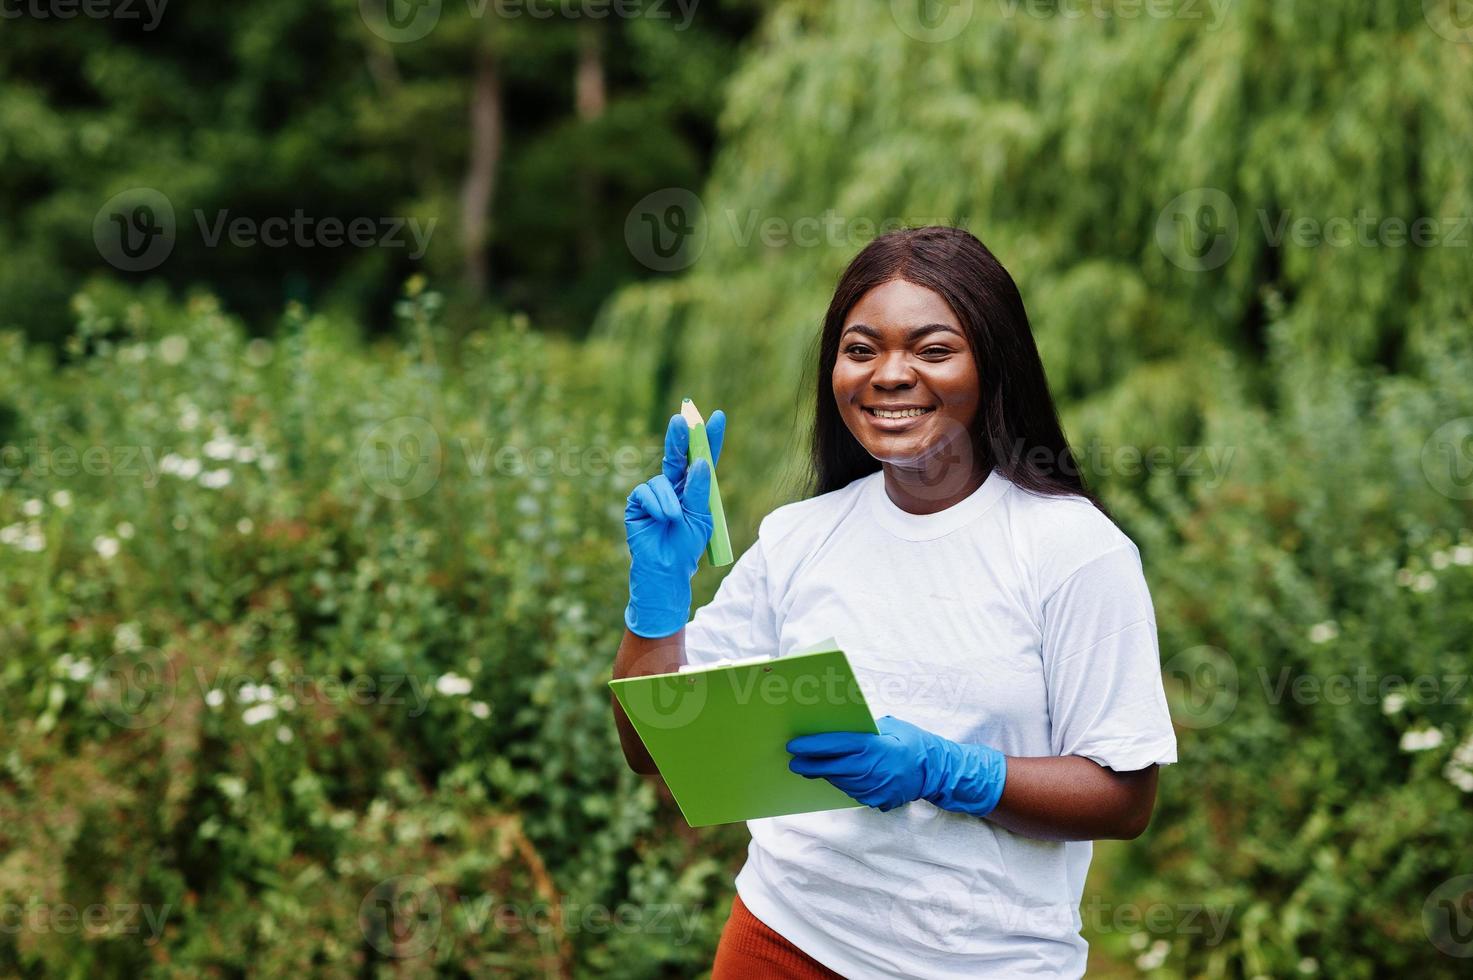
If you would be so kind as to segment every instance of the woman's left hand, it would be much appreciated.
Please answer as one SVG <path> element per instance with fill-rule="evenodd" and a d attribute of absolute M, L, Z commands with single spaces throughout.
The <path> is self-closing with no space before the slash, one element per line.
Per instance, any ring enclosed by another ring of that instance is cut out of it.
<path fill-rule="evenodd" d="M 1006 773 L 1006 757 L 988 746 L 956 743 L 887 714 L 878 720 L 879 734 L 832 732 L 795 737 L 785 745 L 794 758 L 788 766 L 793 772 L 811 778 L 822 777 L 856 800 L 885 812 L 918 799 L 924 799 L 943 809 L 986 817 L 1001 799 Z"/>

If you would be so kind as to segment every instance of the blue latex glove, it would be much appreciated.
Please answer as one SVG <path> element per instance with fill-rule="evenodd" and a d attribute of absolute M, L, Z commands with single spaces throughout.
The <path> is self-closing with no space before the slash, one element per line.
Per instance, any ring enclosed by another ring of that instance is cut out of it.
<path fill-rule="evenodd" d="M 627 499 L 625 514 L 626 535 L 631 557 L 628 603 L 625 612 L 625 624 L 634 633 L 651 639 L 672 635 L 687 625 L 691 601 L 691 580 L 715 526 L 709 509 L 710 469 L 701 459 L 688 468 L 689 428 L 683 416 L 676 413 L 667 427 L 661 473 L 634 488 Z M 726 423 L 724 412 L 717 409 L 705 423 L 713 459 L 718 462 Z"/>
<path fill-rule="evenodd" d="M 887 714 L 876 722 L 881 734 L 830 732 L 792 738 L 785 747 L 795 755 L 789 766 L 792 771 L 810 778 L 823 777 L 856 800 L 885 812 L 917 799 L 924 799 L 942 809 L 984 817 L 993 811 L 1002 795 L 1006 774 L 1006 758 L 1001 752 L 983 744 L 959 744 Z"/>

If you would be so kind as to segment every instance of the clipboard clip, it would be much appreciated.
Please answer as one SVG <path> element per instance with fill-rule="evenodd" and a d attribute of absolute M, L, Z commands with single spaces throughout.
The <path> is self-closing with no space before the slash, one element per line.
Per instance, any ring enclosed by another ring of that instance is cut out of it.
<path fill-rule="evenodd" d="M 676 672 L 681 673 L 696 672 L 723 667 L 731 666 L 755 664 L 773 661 L 776 657 L 770 654 L 761 654 L 753 656 L 738 658 L 721 658 L 711 662 L 699 664 L 680 664 Z"/>

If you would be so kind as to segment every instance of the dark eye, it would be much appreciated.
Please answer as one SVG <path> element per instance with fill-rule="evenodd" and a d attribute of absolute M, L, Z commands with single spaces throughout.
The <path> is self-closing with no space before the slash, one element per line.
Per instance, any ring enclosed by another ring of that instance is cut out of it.
<path fill-rule="evenodd" d="M 924 354 L 928 354 L 935 352 L 942 354 L 950 354 L 951 350 L 945 347 L 932 345 L 921 352 Z"/>
<path fill-rule="evenodd" d="M 853 354 L 858 353 L 865 353 L 869 351 L 867 345 L 860 343 L 854 343 L 849 345 L 845 349 L 845 353 Z"/>

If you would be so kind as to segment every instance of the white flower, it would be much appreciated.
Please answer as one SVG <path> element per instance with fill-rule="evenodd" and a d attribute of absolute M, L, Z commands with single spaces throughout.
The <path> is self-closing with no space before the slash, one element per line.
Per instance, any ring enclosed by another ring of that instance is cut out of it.
<path fill-rule="evenodd" d="M 1406 698 L 1404 693 L 1400 692 L 1390 692 L 1386 696 L 1382 704 L 1383 713 L 1389 715 L 1393 715 L 1401 711 L 1405 704 Z"/>
<path fill-rule="evenodd" d="M 1409 730 L 1403 733 L 1399 746 L 1402 751 L 1409 752 L 1422 751 L 1436 748 L 1443 743 L 1443 734 L 1440 729 L 1434 728 L 1418 730 Z"/>
<path fill-rule="evenodd" d="M 1319 965 L 1317 960 L 1312 957 L 1303 957 L 1298 964 L 1298 968 L 1301 973 L 1310 974 L 1317 972 Z"/>
<path fill-rule="evenodd" d="M 40 516 L 43 510 L 43 504 L 41 500 L 35 498 L 26 500 L 23 505 L 22 510 L 25 516 L 32 517 Z"/>
<path fill-rule="evenodd" d="M 225 697 L 224 692 L 217 688 L 209 690 L 205 696 L 205 703 L 212 708 L 218 708 L 224 703 Z"/>
<path fill-rule="evenodd" d="M 239 687 L 237 694 L 237 698 L 241 703 L 250 704 L 258 700 L 258 690 L 256 685 L 249 681 Z"/>
<path fill-rule="evenodd" d="M 91 676 L 93 671 L 91 662 L 87 658 L 83 658 L 77 661 L 68 663 L 66 667 L 67 676 L 74 681 L 82 681 L 87 679 Z"/>
<path fill-rule="evenodd" d="M 51 502 L 58 508 L 64 509 L 70 507 L 72 500 L 72 496 L 70 492 L 66 490 L 58 490 L 51 494 Z"/>
<path fill-rule="evenodd" d="M 441 676 L 435 681 L 435 689 L 440 694 L 450 696 L 457 696 L 469 694 L 472 689 L 471 681 L 452 672 Z"/>
<path fill-rule="evenodd" d="M 142 648 L 142 635 L 140 625 L 136 622 L 126 622 L 118 625 L 114 632 L 114 649 L 119 652 L 130 652 Z"/>
<path fill-rule="evenodd" d="M 1453 549 L 1452 559 L 1453 563 L 1462 566 L 1473 565 L 1473 546 L 1465 545 L 1460 545 Z"/>
<path fill-rule="evenodd" d="M 126 540 L 133 538 L 135 531 L 134 525 L 126 520 L 118 524 L 115 529 L 118 537 Z"/>
<path fill-rule="evenodd" d="M 269 684 L 261 684 L 256 690 L 257 697 L 261 702 L 274 701 L 276 697 L 276 693 L 273 687 Z"/>
<path fill-rule="evenodd" d="M 1473 792 L 1473 733 L 1470 733 L 1453 751 L 1450 758 L 1443 771 L 1448 781 L 1464 792 Z"/>
<path fill-rule="evenodd" d="M 107 561 L 119 554 L 119 541 L 115 538 L 104 535 L 99 535 L 93 539 L 92 545 L 97 554 Z"/>
<path fill-rule="evenodd" d="M 277 727 L 276 736 L 277 741 L 283 744 L 288 744 L 293 740 L 294 735 L 291 729 L 283 725 Z"/>
<path fill-rule="evenodd" d="M 480 701 L 472 701 L 469 705 L 469 709 L 472 715 L 478 719 L 484 720 L 490 716 L 491 712 L 491 708 L 486 702 Z"/>
<path fill-rule="evenodd" d="M 167 364 L 174 365 L 181 363 L 188 354 L 189 344 L 188 338 L 180 335 L 169 335 L 161 340 L 158 346 L 160 358 Z"/>
<path fill-rule="evenodd" d="M 231 483 L 231 472 L 225 468 L 204 472 L 199 479 L 200 485 L 208 489 L 219 489 Z"/>
<path fill-rule="evenodd" d="M 179 429 L 186 431 L 192 431 L 198 427 L 200 420 L 200 414 L 198 408 L 191 403 L 186 402 L 178 421 Z"/>
<path fill-rule="evenodd" d="M 1163 964 L 1170 949 L 1170 944 L 1163 940 L 1159 939 L 1152 943 L 1150 949 L 1136 958 L 1136 964 L 1138 968 L 1144 971 L 1154 970 Z"/>
<path fill-rule="evenodd" d="M 1339 633 L 1338 625 L 1333 621 L 1325 621 L 1313 625 L 1309 631 L 1309 638 L 1312 643 L 1321 644 L 1328 642 L 1338 637 Z"/>
<path fill-rule="evenodd" d="M 26 524 L 16 523 L 0 529 L 0 543 L 11 545 L 28 552 L 38 552 L 44 550 L 45 540 L 38 523 L 33 522 Z"/>
<path fill-rule="evenodd" d="M 1438 570 L 1443 570 L 1449 565 L 1450 557 L 1446 551 L 1439 550 L 1430 555 L 1430 563 L 1433 569 Z"/>
<path fill-rule="evenodd" d="M 246 725 L 251 726 L 273 719 L 278 714 L 275 704 L 261 703 L 246 709 L 242 714 L 242 720 Z"/>
<path fill-rule="evenodd" d="M 193 479 L 200 473 L 202 466 L 199 460 L 192 458 L 175 457 L 176 461 L 172 470 L 165 470 L 186 480 Z M 164 462 L 169 461 L 167 455 Z"/>
<path fill-rule="evenodd" d="M 247 517 L 243 517 L 237 521 L 236 526 L 237 532 L 243 535 L 248 535 L 252 533 L 254 529 L 254 524 L 251 518 Z"/>
<path fill-rule="evenodd" d="M 219 460 L 226 460 L 234 457 L 237 447 L 236 442 L 226 433 L 217 431 L 213 438 L 202 447 L 205 455 L 212 459 Z"/>
<path fill-rule="evenodd" d="M 250 463 L 255 462 L 258 456 L 258 451 L 254 448 L 250 446 L 241 446 L 236 451 L 234 457 L 236 461 L 243 463 Z"/>
<path fill-rule="evenodd" d="M 1434 589 L 1436 585 L 1436 577 L 1430 572 L 1422 572 L 1416 576 L 1413 582 L 1412 587 L 1414 591 L 1422 593 L 1428 592 Z"/>
<path fill-rule="evenodd" d="M 1473 766 L 1473 733 L 1471 733 L 1453 750 L 1452 757 L 1452 761 L 1462 765 Z"/>
<path fill-rule="evenodd" d="M 271 453 L 261 454 L 259 461 L 259 465 L 262 470 L 269 471 L 275 469 L 278 463 L 277 457 Z"/>

